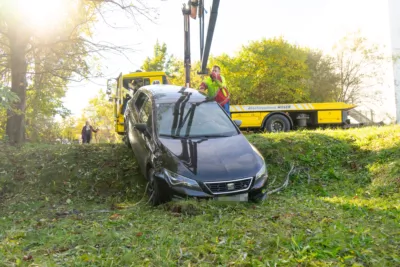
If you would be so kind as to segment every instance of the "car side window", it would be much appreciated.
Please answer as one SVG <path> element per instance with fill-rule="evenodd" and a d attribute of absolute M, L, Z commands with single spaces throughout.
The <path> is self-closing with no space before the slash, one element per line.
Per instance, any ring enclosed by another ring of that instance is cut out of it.
<path fill-rule="evenodd" d="M 144 103 L 148 97 L 142 92 L 141 92 L 137 98 L 135 102 L 135 106 L 139 114 L 141 111 L 141 109 Z"/>
<path fill-rule="evenodd" d="M 134 93 L 132 97 L 132 98 L 129 103 L 130 103 L 131 108 L 133 108 L 133 105 L 135 105 L 135 103 L 138 97 L 138 96 L 139 95 Z"/>
<path fill-rule="evenodd" d="M 140 112 L 139 119 L 141 123 L 148 123 L 152 113 L 152 106 L 151 99 L 147 98 L 145 102 L 141 111 Z"/>

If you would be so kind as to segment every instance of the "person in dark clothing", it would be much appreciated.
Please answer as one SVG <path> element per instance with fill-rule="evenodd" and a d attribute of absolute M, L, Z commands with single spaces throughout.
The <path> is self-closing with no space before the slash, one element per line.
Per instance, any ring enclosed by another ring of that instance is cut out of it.
<path fill-rule="evenodd" d="M 96 132 L 100 130 L 98 129 L 95 130 L 90 124 L 87 120 L 85 126 L 83 126 L 81 134 L 82 134 L 82 143 L 87 143 L 89 144 L 92 138 L 92 132 Z"/>

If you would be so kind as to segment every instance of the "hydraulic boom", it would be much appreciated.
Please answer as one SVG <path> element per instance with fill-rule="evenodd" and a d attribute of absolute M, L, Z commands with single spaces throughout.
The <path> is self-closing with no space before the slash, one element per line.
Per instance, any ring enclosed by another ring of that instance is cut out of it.
<path fill-rule="evenodd" d="M 215 27 L 218 14 L 218 11 L 220 0 L 212 0 L 210 16 L 205 45 L 204 42 L 204 0 L 189 0 L 188 3 L 183 5 L 182 12 L 184 16 L 184 56 L 185 78 L 185 83 L 186 87 L 190 87 L 191 56 L 190 53 L 190 18 L 196 19 L 197 13 L 199 18 L 200 40 L 200 49 L 201 69 L 197 74 L 204 75 L 208 74 L 207 64 L 211 46 Z"/>

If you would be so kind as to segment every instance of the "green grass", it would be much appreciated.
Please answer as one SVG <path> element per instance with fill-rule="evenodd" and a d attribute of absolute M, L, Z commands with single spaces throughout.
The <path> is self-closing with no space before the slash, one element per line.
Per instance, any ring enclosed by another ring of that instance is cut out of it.
<path fill-rule="evenodd" d="M 29 145 L 19 148 L 0 145 L 0 266 L 400 266 L 400 126 L 344 130 L 307 131 L 279 134 L 255 134 L 246 136 L 263 154 L 268 164 L 270 181 L 277 179 L 270 189 L 280 186 L 292 165 L 306 169 L 292 176 L 288 187 L 279 193 L 273 194 L 262 204 L 183 201 L 170 203 L 154 208 L 146 204 L 147 199 L 143 197 L 145 183 L 130 151 L 122 145 Z M 308 173 L 313 180 L 307 183 Z"/>

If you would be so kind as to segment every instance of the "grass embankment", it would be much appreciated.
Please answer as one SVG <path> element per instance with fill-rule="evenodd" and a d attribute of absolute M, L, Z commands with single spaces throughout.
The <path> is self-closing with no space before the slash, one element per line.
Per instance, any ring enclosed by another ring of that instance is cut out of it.
<path fill-rule="evenodd" d="M 312 181 L 307 184 L 307 172 L 301 172 L 293 176 L 289 185 L 284 191 L 271 195 L 264 204 L 200 202 L 188 201 L 171 203 L 155 208 L 148 206 L 142 198 L 145 185 L 130 151 L 122 145 L 67 145 L 47 146 L 27 145 L 20 149 L 2 145 L 0 151 L 0 266 L 188 266 L 400 266 L 400 126 L 389 127 L 330 131 L 300 132 L 281 134 L 249 135 L 249 140 L 260 149 L 269 165 L 270 180 L 278 179 L 272 187 L 279 186 L 292 165 L 309 168 Z"/>

